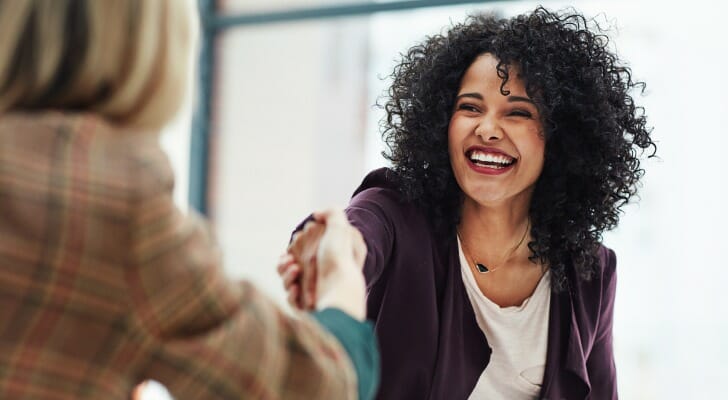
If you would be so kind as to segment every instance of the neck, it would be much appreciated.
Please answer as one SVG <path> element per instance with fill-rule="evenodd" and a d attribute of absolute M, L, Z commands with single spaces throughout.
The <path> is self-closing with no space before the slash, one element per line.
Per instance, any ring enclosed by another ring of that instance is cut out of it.
<path fill-rule="evenodd" d="M 520 204 L 515 203 L 492 206 L 484 206 L 466 197 L 463 205 L 461 219 L 458 229 L 462 240 L 466 243 L 475 259 L 488 259 L 497 261 L 509 251 L 526 235 L 525 239 L 519 248 L 513 253 L 513 257 L 528 256 L 528 247 L 523 244 L 530 242 L 530 235 L 526 231 L 528 224 L 528 204 L 524 203 Z"/>

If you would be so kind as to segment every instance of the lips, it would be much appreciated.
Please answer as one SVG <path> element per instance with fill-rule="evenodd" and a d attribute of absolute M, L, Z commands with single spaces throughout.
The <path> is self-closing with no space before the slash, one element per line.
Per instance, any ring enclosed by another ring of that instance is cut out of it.
<path fill-rule="evenodd" d="M 504 170 L 513 166 L 518 160 L 515 158 L 499 150 L 479 147 L 472 147 L 467 150 L 465 154 L 471 165 L 479 170 L 480 169 L 485 169 L 493 171 Z"/>

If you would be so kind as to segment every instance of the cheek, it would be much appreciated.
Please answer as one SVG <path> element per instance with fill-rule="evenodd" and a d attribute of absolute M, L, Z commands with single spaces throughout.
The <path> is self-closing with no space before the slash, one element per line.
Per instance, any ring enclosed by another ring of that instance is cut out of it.
<path fill-rule="evenodd" d="M 451 117 L 448 127 L 448 142 L 451 147 L 455 145 L 460 144 L 467 137 L 471 130 L 469 121 L 463 118 Z"/>
<path fill-rule="evenodd" d="M 457 124 L 455 120 L 451 118 L 448 128 L 448 151 L 450 155 L 451 159 L 455 153 L 458 146 L 459 141 L 460 141 L 458 133 Z"/>
<path fill-rule="evenodd" d="M 530 141 L 527 145 L 527 150 L 529 158 L 533 160 L 533 164 L 534 168 L 538 170 L 540 175 L 541 170 L 543 169 L 543 165 L 545 157 L 545 142 L 541 136 L 535 136 L 537 137 Z"/>
<path fill-rule="evenodd" d="M 529 143 L 530 151 L 533 156 L 537 159 L 544 160 L 545 150 L 545 142 L 543 138 L 540 134 L 536 134 Z"/>
<path fill-rule="evenodd" d="M 525 133 L 517 138 L 514 142 L 521 156 L 528 161 L 529 166 L 540 171 L 542 168 L 545 156 L 545 141 L 539 130 L 534 129 L 522 132 Z"/>

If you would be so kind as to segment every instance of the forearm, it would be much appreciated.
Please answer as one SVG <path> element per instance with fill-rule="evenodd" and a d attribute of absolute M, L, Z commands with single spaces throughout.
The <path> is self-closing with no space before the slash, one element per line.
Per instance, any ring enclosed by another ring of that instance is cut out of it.
<path fill-rule="evenodd" d="M 241 398 L 272 399 L 356 399 L 356 373 L 344 347 L 318 323 L 314 319 L 293 317 L 285 314 L 272 302 L 248 284 L 243 284 L 239 307 L 217 324 L 190 337 L 181 331 L 172 336 L 157 338 L 150 351 L 153 356 L 144 372 L 144 377 L 162 382 L 177 399 L 198 398 L 237 399 Z M 365 349 L 366 328 L 358 327 L 359 337 L 363 342 L 353 348 Z"/>
<path fill-rule="evenodd" d="M 130 340 L 136 341 L 142 355 L 130 361 L 140 365 L 139 378 L 161 381 L 177 399 L 197 398 L 234 399 L 245 398 L 268 399 L 355 399 L 357 391 L 355 371 L 345 350 L 336 339 L 311 318 L 297 318 L 286 314 L 250 284 L 235 285 L 224 276 L 215 246 L 202 221 L 195 217 L 181 215 L 174 207 L 168 195 L 164 194 L 164 199 L 139 204 L 140 215 L 134 219 L 129 264 L 126 274 L 130 304 Z"/>

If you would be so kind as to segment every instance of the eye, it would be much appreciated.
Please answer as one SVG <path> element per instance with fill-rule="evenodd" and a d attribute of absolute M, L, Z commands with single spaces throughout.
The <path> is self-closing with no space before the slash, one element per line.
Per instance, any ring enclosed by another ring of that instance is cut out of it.
<path fill-rule="evenodd" d="M 458 105 L 457 109 L 460 110 L 474 112 L 479 112 L 479 110 L 475 105 L 468 103 L 462 103 Z"/>
<path fill-rule="evenodd" d="M 528 118 L 532 118 L 532 113 L 526 110 L 518 109 L 514 109 L 507 115 L 512 116 Z"/>

